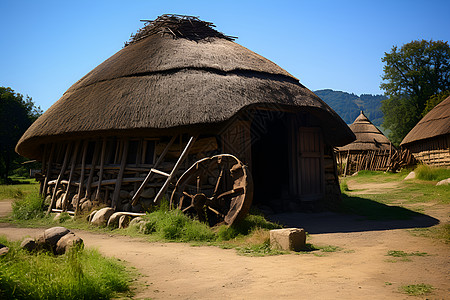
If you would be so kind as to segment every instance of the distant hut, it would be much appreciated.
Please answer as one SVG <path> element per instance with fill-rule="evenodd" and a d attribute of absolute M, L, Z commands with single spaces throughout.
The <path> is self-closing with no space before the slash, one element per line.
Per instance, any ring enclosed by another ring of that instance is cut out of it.
<path fill-rule="evenodd" d="M 450 166 L 450 97 L 447 97 L 446 99 L 436 106 L 420 120 L 416 126 L 408 133 L 401 143 L 400 146 L 409 150 L 413 155 L 415 159 L 427 165 L 434 166 Z"/>
<path fill-rule="evenodd" d="M 385 170 L 389 166 L 391 154 L 394 149 L 392 144 L 386 136 L 364 115 L 362 110 L 359 115 L 349 127 L 356 136 L 356 140 L 349 144 L 337 148 L 337 156 L 340 173 L 345 174 L 352 174 L 360 170 Z"/>
<path fill-rule="evenodd" d="M 41 192 L 52 204 L 49 209 L 88 209 L 94 204 L 104 203 L 120 211 L 144 211 L 161 188 L 166 187 L 168 198 L 176 180 L 194 161 L 223 152 L 233 154 L 251 169 L 254 186 L 254 204 L 268 206 L 277 211 L 334 205 L 340 197 L 333 147 L 350 143 L 355 137 L 348 127 L 333 110 L 289 73 L 274 63 L 234 42 L 234 38 L 214 30 L 212 24 L 193 17 L 173 15 L 164 15 L 147 23 L 122 49 L 79 80 L 29 128 L 17 144 L 16 151 L 22 155 L 42 162 Z M 158 177 L 146 184 L 144 192 L 137 198 L 144 180 L 156 163 L 161 175 L 172 172 L 177 161 L 193 136 L 197 137 L 169 185 L 165 186 L 165 178 Z"/>

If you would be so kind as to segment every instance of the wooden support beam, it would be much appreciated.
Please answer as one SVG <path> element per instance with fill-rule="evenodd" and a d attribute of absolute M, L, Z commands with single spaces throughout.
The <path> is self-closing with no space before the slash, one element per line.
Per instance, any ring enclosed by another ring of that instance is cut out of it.
<path fill-rule="evenodd" d="M 106 136 L 103 140 L 102 146 L 101 157 L 100 165 L 99 178 L 99 182 L 95 198 L 95 200 L 98 200 L 99 198 L 102 180 L 103 176 L 105 159 L 105 155 L 107 143 L 107 141 Z"/>
<path fill-rule="evenodd" d="M 71 184 L 76 163 L 78 153 L 78 149 L 80 144 L 80 140 L 75 143 L 75 147 L 74 150 L 72 154 L 72 163 L 70 172 L 67 186 L 64 198 L 63 199 L 62 207 L 63 211 L 66 211 L 68 207 L 68 203 L 69 201 L 68 197 Z"/>
<path fill-rule="evenodd" d="M 53 193 L 51 200 L 51 202 L 46 214 L 47 216 L 51 211 L 55 202 L 56 194 L 57 191 L 59 187 L 60 182 L 62 178 L 63 177 L 67 166 L 68 158 L 70 152 L 71 144 L 67 144 L 67 145 L 62 166 L 60 172 L 60 173 L 57 179 Z"/>
<path fill-rule="evenodd" d="M 56 145 L 54 142 L 51 146 L 51 148 L 49 158 L 47 164 L 47 168 L 45 177 L 44 181 L 43 190 L 43 195 L 46 195 L 47 189 L 48 184 L 51 173 L 53 158 L 55 150 Z"/>
<path fill-rule="evenodd" d="M 347 173 L 348 167 L 350 163 L 349 157 L 350 155 L 350 150 L 348 150 L 346 163 L 343 176 L 345 177 Z"/>
<path fill-rule="evenodd" d="M 122 183 L 123 175 L 126 163 L 128 152 L 129 144 L 129 140 L 130 139 L 126 138 L 123 141 L 123 147 L 121 165 L 117 179 L 114 192 L 113 194 L 112 203 L 112 208 L 117 211 L 120 193 L 120 191 Z"/>
<path fill-rule="evenodd" d="M 86 192 L 85 196 L 86 198 L 90 198 L 91 196 L 91 190 L 92 192 L 91 186 L 95 171 L 96 164 L 98 159 L 100 147 L 100 142 L 96 140 L 94 152 L 92 160 L 89 174 L 88 179 L 86 186 Z"/>
<path fill-rule="evenodd" d="M 79 211 L 79 204 L 82 196 L 83 190 L 84 178 L 85 172 L 86 158 L 87 150 L 89 142 L 88 140 L 85 140 L 83 146 L 82 155 L 81 170 L 80 179 L 80 183 L 78 189 L 78 196 L 74 207 L 75 215 L 78 215 Z"/>

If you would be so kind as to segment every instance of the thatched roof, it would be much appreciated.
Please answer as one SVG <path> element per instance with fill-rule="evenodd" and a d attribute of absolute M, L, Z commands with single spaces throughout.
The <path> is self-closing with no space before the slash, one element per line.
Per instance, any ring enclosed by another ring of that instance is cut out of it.
<path fill-rule="evenodd" d="M 349 127 L 352 130 L 356 137 L 355 141 L 345 146 L 338 148 L 338 151 L 355 151 L 378 150 L 389 150 L 391 146 L 391 142 L 389 140 L 376 126 L 372 124 L 370 120 L 364 115 L 362 110 L 361 113 Z"/>
<path fill-rule="evenodd" d="M 307 108 L 315 110 L 320 119 L 324 120 L 324 126 L 331 128 L 326 136 L 330 145 L 342 145 L 351 141 L 354 137 L 348 127 L 332 109 L 294 77 L 276 64 L 232 41 L 230 37 L 225 36 L 211 28 L 211 23 L 202 22 L 195 18 L 170 16 L 166 30 L 163 22 L 168 16 L 163 16 L 148 24 L 145 33 L 133 38 L 128 45 L 91 71 L 68 89 L 61 98 L 44 113 L 25 133 L 16 147 L 16 151 L 22 155 L 31 158 L 37 158 L 38 147 L 45 141 L 62 139 L 72 136 L 91 136 L 113 134 L 133 130 L 134 134 L 147 130 L 225 122 L 240 111 L 251 105 L 266 103 L 294 108 Z M 200 32 L 194 40 L 195 32 Z"/>
<path fill-rule="evenodd" d="M 404 145 L 435 137 L 442 135 L 446 135 L 450 134 L 450 96 L 444 100 L 436 106 L 419 121 L 417 125 L 407 134 L 403 140 L 400 145 Z"/>

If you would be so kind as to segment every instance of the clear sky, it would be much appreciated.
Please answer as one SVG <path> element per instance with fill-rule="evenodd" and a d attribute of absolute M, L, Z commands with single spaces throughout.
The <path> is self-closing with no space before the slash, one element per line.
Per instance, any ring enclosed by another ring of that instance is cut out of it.
<path fill-rule="evenodd" d="M 31 96 L 36 104 L 46 111 L 71 85 L 103 61 L 121 49 L 130 36 L 143 26 L 141 19 L 154 19 L 161 14 L 170 13 L 198 16 L 203 20 L 213 22 L 222 33 L 238 37 L 236 42 L 273 61 L 298 78 L 300 82 L 312 90 L 329 88 L 357 94 L 381 94 L 380 86 L 383 67 L 381 59 L 395 45 L 399 46 L 417 39 L 450 41 L 450 0 L 337 0 L 257 1 L 233 0 L 185 1 L 169 0 L 165 1 L 141 0 L 60 0 L 56 1 L 38 0 L 0 0 L 0 86 L 7 86 L 22 94 Z"/>

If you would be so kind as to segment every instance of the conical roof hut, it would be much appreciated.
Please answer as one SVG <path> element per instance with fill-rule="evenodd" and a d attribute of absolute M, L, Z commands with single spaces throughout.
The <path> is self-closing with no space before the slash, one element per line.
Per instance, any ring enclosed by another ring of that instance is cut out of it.
<path fill-rule="evenodd" d="M 447 97 L 420 120 L 416 126 L 407 134 L 399 146 L 406 148 L 411 151 L 415 158 L 425 164 L 437 166 L 449 166 L 450 164 L 450 97 Z"/>
<path fill-rule="evenodd" d="M 99 162 L 105 163 L 96 174 L 92 186 L 104 192 L 103 198 L 108 198 L 108 189 L 103 189 L 101 180 L 104 176 L 116 184 L 112 201 L 117 203 L 122 182 L 132 182 L 122 179 L 129 172 L 135 172 L 135 180 L 142 180 L 143 170 L 150 168 L 168 140 L 176 134 L 197 135 L 211 138 L 204 143 L 209 150 L 234 154 L 257 172 L 259 167 L 269 173 L 268 163 L 273 165 L 272 170 L 294 175 L 277 184 L 277 194 L 281 197 L 282 189 L 289 189 L 291 194 L 300 194 L 300 181 L 312 176 L 300 175 L 298 160 L 307 159 L 307 155 L 298 159 L 295 148 L 303 147 L 305 153 L 319 153 L 311 158 L 317 166 L 305 168 L 314 170 L 317 183 L 317 190 L 305 190 L 312 185 L 304 180 L 302 192 L 325 197 L 331 189 L 336 196 L 337 177 L 329 182 L 334 188 L 326 188 L 325 172 L 333 172 L 332 147 L 345 145 L 354 139 L 353 133 L 332 109 L 288 72 L 269 60 L 234 42 L 234 38 L 216 31 L 211 23 L 202 21 L 195 17 L 164 15 L 147 23 L 122 49 L 79 80 L 27 130 L 15 147 L 18 154 L 43 161 L 44 182 L 68 177 L 66 168 L 72 152 L 72 166 L 67 185 L 73 184 L 71 180 L 79 176 L 79 182 L 83 182 L 84 162 L 87 169 L 99 170 Z M 73 145 L 82 141 L 88 143 L 83 151 Z M 256 192 L 265 182 L 257 183 L 259 177 L 254 175 Z M 180 138 L 180 147 L 169 151 L 174 153 L 185 146 Z M 311 144 L 301 143 L 299 139 L 313 139 Z M 104 141 L 101 152 L 96 150 L 100 140 Z M 272 150 L 275 141 L 283 144 Z M 136 192 L 136 185 L 127 192 Z M 135 155 L 127 154 L 128 147 Z M 48 193 L 44 184 L 42 193 Z M 90 181 L 85 188 L 90 189 Z M 85 162 L 80 158 L 86 156 Z"/>
<path fill-rule="evenodd" d="M 387 137 L 368 119 L 362 111 L 361 111 L 359 116 L 355 120 L 349 127 L 356 136 L 356 140 L 351 143 L 344 146 L 338 148 L 338 151 L 356 151 L 379 150 L 389 150 L 391 146 L 391 143 Z"/>
<path fill-rule="evenodd" d="M 354 172 L 365 169 L 376 170 L 384 170 L 389 162 L 388 158 L 392 153 L 392 145 L 388 138 L 368 119 L 362 110 L 359 115 L 349 127 L 356 136 L 356 140 L 349 144 L 337 148 L 339 164 L 342 166 L 346 163 L 346 168 L 341 167 L 339 171 L 345 174 Z"/>

